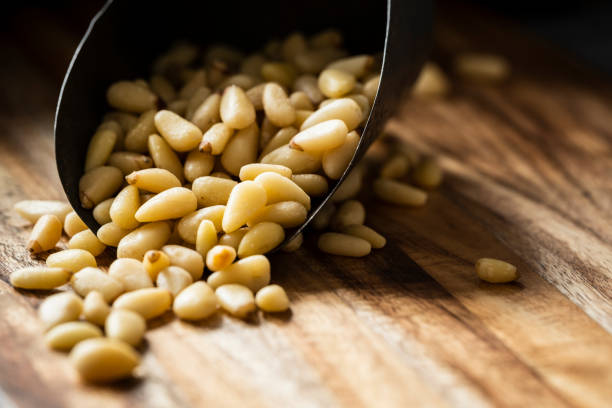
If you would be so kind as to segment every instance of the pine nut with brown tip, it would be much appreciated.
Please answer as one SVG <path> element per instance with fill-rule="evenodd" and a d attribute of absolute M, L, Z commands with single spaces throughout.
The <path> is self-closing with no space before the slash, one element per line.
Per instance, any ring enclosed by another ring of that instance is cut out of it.
<path fill-rule="evenodd" d="M 170 266 L 170 259 L 167 254 L 160 250 L 150 250 L 145 253 L 142 264 L 145 270 L 148 274 L 152 281 L 155 281 L 158 273 L 163 269 Z"/>
<path fill-rule="evenodd" d="M 181 186 L 180 180 L 172 173 L 166 169 L 156 168 L 152 168 L 150 169 L 145 169 L 134 172 L 125 177 L 126 181 L 130 184 L 135 186 L 141 190 L 149 191 L 155 193 L 159 193 L 168 189 Z"/>
<path fill-rule="evenodd" d="M 115 167 L 105 166 L 101 166 L 92 169 L 86 172 L 81 178 L 79 182 L 79 195 L 82 207 L 89 209 L 93 207 L 100 202 L 108 198 L 118 191 L 123 181 L 123 175 L 121 171 Z"/>
<path fill-rule="evenodd" d="M 283 127 L 291 125 L 295 120 L 295 110 L 283 88 L 279 85 L 275 83 L 267 83 L 264 89 L 262 97 L 264 111 L 269 120 L 276 126 Z"/>
<path fill-rule="evenodd" d="M 37 220 L 34 226 L 27 243 L 28 250 L 33 254 L 49 250 L 55 247 L 61 237 L 62 229 L 62 224 L 58 217 L 54 215 L 48 214 L 49 215 L 44 215 Z"/>

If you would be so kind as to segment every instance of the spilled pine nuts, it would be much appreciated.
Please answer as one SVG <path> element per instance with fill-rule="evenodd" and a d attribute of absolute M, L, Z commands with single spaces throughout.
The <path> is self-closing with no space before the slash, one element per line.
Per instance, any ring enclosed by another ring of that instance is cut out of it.
<path fill-rule="evenodd" d="M 495 283 L 506 283 L 518 279 L 519 275 L 515 266 L 506 262 L 500 260 L 489 258 L 481 258 L 476 262 L 475 267 L 478 277 L 486 282 Z"/>

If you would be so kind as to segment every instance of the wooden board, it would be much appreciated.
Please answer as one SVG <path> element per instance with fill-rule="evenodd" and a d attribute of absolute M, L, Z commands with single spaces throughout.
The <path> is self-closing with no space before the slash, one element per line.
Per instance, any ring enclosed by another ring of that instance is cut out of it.
<path fill-rule="evenodd" d="M 458 82 L 451 97 L 441 101 L 408 101 L 389 129 L 424 153 L 438 155 L 447 174 L 443 188 L 431 194 L 427 207 L 412 210 L 369 202 L 367 223 L 386 234 L 389 244 L 363 260 L 320 255 L 310 244 L 295 254 L 273 255 L 273 279 L 286 287 L 293 302 L 291 313 L 280 316 L 259 315 L 247 323 L 220 315 L 199 324 L 187 324 L 166 316 L 152 322 L 146 341 L 140 378 L 110 387 L 82 385 L 63 354 L 49 351 L 44 347 L 35 309 L 44 293 L 17 292 L 6 283 L 10 270 L 37 262 L 25 251 L 26 223 L 9 210 L 14 202 L 27 198 L 62 198 L 53 160 L 52 117 L 61 78 L 79 34 L 59 16 L 29 11 L 15 18 L 0 39 L 4 60 L 0 67 L 0 158 L 0 406 L 43 407 L 299 406 L 310 407 L 501 406 L 603 407 L 612 404 L 612 137 L 609 129 L 612 108 L 610 84 L 500 22 L 482 14 L 446 8 L 439 28 L 436 55 L 444 64 L 456 50 L 493 51 L 507 55 L 513 63 L 513 80 L 498 87 Z M 473 272 L 473 261 L 484 256 L 503 258 L 517 265 L 523 275 L 516 284 L 495 286 L 478 281 Z"/>

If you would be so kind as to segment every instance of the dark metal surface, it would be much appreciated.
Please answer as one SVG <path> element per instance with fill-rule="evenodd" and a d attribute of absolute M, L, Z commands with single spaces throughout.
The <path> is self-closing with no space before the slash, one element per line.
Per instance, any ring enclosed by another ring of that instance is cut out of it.
<path fill-rule="evenodd" d="M 58 101 L 55 122 L 55 145 L 57 168 L 66 194 L 72 206 L 84 222 L 95 232 L 99 227 L 90 210 L 83 209 L 79 204 L 78 183 L 82 174 L 87 145 L 107 108 L 105 104 L 105 89 L 115 80 L 149 76 L 148 69 L 154 57 L 178 39 L 186 39 L 202 45 L 224 42 L 248 51 L 259 49 L 268 39 L 283 36 L 297 30 L 308 34 L 330 27 L 339 28 L 345 34 L 347 47 L 352 53 L 384 51 L 381 81 L 377 96 L 354 158 L 342 178 L 335 183 L 326 197 L 313 203 L 312 210 L 305 224 L 293 233 L 301 231 L 329 198 L 380 133 L 385 123 L 393 114 L 401 99 L 415 79 L 429 52 L 432 26 L 432 0 L 410 0 L 334 1 L 313 0 L 306 2 L 288 2 L 279 0 L 261 1 L 190 2 L 174 0 L 170 8 L 166 2 L 151 2 L 110 0 L 95 17 L 77 49 L 67 72 Z"/>

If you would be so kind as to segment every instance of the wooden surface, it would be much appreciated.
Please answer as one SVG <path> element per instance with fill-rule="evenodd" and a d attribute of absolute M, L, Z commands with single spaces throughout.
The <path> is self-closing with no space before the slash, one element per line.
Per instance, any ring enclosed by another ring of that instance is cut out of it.
<path fill-rule="evenodd" d="M 293 302 L 291 314 L 278 317 L 261 315 L 247 323 L 220 315 L 199 324 L 186 324 L 166 315 L 150 324 L 140 378 L 111 387 L 82 385 L 64 355 L 46 350 L 35 311 L 42 295 L 15 291 L 6 282 L 11 270 L 35 262 L 25 251 L 26 223 L 9 210 L 14 202 L 27 198 L 63 198 L 52 155 L 52 118 L 60 81 L 80 32 L 58 17 L 33 11 L 17 15 L 0 38 L 4 58 L 0 70 L 0 276 L 0 407 L 170 407 L 174 406 L 325 407 L 603 407 L 612 405 L 612 131 L 612 93 L 609 83 L 580 68 L 514 30 L 476 14 L 448 10 L 438 29 L 437 56 L 444 63 L 455 50 L 482 50 L 503 53 L 513 61 L 514 75 L 509 83 L 492 88 L 457 82 L 453 95 L 442 101 L 408 101 L 390 129 L 423 152 L 439 155 L 448 176 L 424 209 L 409 209 L 369 203 L 367 223 L 386 234 L 389 244 L 363 260 L 324 256 L 307 247 L 292 255 L 273 255 L 273 280 L 285 286 Z M 518 283 L 497 286 L 478 281 L 473 271 L 473 261 L 484 256 L 502 258 L 518 266 L 522 275 Z"/>

